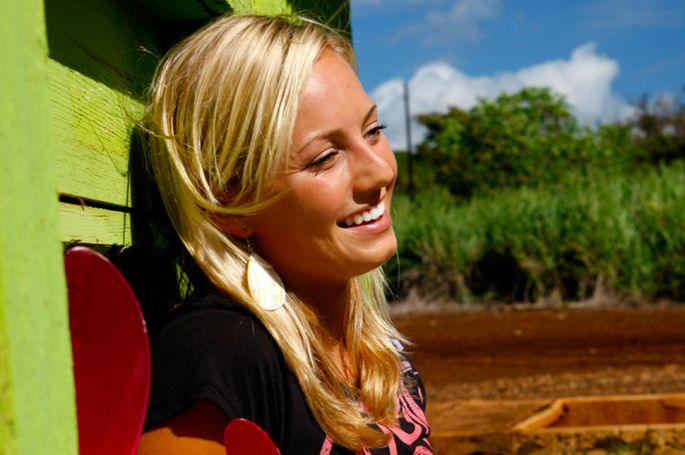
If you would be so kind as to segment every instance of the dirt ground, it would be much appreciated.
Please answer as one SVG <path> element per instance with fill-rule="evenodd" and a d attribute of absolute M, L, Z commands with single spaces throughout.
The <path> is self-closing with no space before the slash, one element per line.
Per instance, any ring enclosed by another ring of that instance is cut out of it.
<path fill-rule="evenodd" d="M 435 432 L 449 432 L 463 427 L 463 415 L 473 415 L 468 406 L 475 406 L 486 419 L 498 420 L 502 429 L 525 412 L 513 417 L 507 409 L 523 408 L 528 413 L 553 398 L 579 396 L 648 394 L 674 392 L 685 392 L 685 305 L 645 305 L 635 308 L 617 306 L 598 308 L 525 309 L 506 307 L 482 311 L 455 311 L 401 314 L 394 316 L 398 327 L 415 345 L 412 359 L 423 376 L 429 399 L 428 417 Z M 460 407 L 468 410 L 459 414 Z"/>

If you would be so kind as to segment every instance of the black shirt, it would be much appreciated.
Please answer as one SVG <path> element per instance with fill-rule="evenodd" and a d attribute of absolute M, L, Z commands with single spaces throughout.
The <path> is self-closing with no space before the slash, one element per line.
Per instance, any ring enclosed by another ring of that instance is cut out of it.
<path fill-rule="evenodd" d="M 333 445 L 318 425 L 310 411 L 296 378 L 290 370 L 276 342 L 260 322 L 243 307 L 216 293 L 211 292 L 185 304 L 173 314 L 171 320 L 153 339 L 151 344 L 152 364 L 151 392 L 145 427 L 149 428 L 163 423 L 180 414 L 198 400 L 207 400 L 223 411 L 229 420 L 240 417 L 253 421 L 267 432 L 284 455 L 293 454 L 351 454 L 349 450 Z M 425 393 L 421 380 L 413 366 L 407 360 L 403 372 L 416 387 L 413 393 L 403 390 L 397 401 L 397 409 L 402 416 L 397 428 L 382 428 L 395 436 L 390 444 L 395 446 L 397 454 L 431 454 L 427 438 L 429 431 L 425 416 Z M 390 454 L 390 448 L 361 451 L 368 454 Z"/>

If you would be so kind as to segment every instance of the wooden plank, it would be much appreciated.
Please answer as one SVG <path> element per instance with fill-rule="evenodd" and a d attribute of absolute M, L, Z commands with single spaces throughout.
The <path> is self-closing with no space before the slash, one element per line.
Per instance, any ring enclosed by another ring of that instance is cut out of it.
<path fill-rule="evenodd" d="M 158 21 L 132 0 L 64 0 L 45 2 L 50 61 L 49 70 L 51 109 L 53 117 L 53 141 L 58 150 L 57 161 L 58 188 L 60 192 L 126 206 L 129 200 L 128 187 L 129 155 L 132 129 L 143 113 L 142 97 L 159 55 L 161 29 Z"/>
<path fill-rule="evenodd" d="M 52 134 L 57 153 L 56 169 L 58 180 L 58 190 L 63 193 L 73 194 L 120 205 L 127 205 L 130 198 L 128 193 L 129 155 L 131 132 L 135 121 L 141 117 L 143 108 L 139 102 L 112 89 L 51 59 L 48 64 L 51 96 L 50 105 L 53 118 Z"/>
<path fill-rule="evenodd" d="M 109 245 L 127 245 L 131 243 L 130 215 L 126 213 L 98 208 L 76 205 L 68 203 L 60 203 L 59 210 L 60 217 L 61 237 L 65 242 L 72 243 L 100 244 Z"/>
<path fill-rule="evenodd" d="M 154 71 L 158 56 L 164 51 L 161 47 L 162 24 L 135 0 L 61 0 L 45 2 L 47 32 L 50 58 L 68 67 L 121 93 L 128 94 L 137 99 L 142 99 L 148 82 Z"/>
<path fill-rule="evenodd" d="M 39 0 L 27 0 L 20 2 L 0 2 L 0 46 L 4 66 L 0 74 L 0 149 L 2 154 L 3 176 L 0 180 L 0 311 L 0 452 L 9 455 L 57 454 L 77 455 L 76 419 L 67 305 L 59 228 L 55 173 L 53 164 L 55 158 L 50 135 L 50 115 L 47 82 L 47 51 L 43 3 Z"/>

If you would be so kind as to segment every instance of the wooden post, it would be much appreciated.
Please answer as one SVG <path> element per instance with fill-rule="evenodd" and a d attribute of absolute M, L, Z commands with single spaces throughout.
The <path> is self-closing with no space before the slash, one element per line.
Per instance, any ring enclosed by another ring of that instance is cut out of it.
<path fill-rule="evenodd" d="M 51 138 L 47 75 L 47 48 L 43 3 L 39 0 L 28 0 L 20 2 L 2 2 L 0 8 L 0 46 L 2 50 L 4 68 L 0 73 L 0 153 L 2 157 L 2 174 L 0 184 L 0 453 L 25 455 L 42 454 L 58 454 L 71 455 L 77 453 L 77 433 L 66 293 L 62 261 L 54 151 Z"/>

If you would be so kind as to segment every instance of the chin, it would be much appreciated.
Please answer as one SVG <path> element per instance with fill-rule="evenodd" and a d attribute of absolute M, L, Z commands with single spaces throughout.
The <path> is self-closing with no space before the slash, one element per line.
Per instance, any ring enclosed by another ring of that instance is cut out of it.
<path fill-rule="evenodd" d="M 394 256 L 397 250 L 397 243 L 393 235 L 393 241 L 388 244 L 382 251 L 378 251 L 378 254 L 374 257 L 369 259 L 369 260 L 364 266 L 364 270 L 359 274 L 363 274 L 371 271 L 381 266 Z"/>

